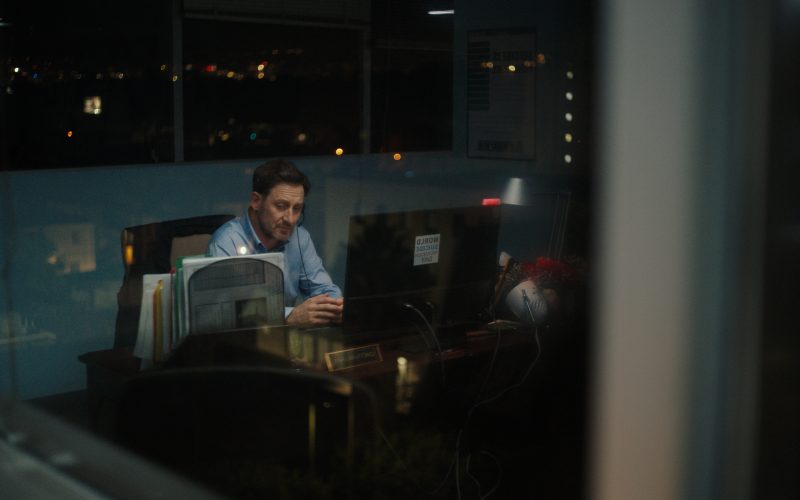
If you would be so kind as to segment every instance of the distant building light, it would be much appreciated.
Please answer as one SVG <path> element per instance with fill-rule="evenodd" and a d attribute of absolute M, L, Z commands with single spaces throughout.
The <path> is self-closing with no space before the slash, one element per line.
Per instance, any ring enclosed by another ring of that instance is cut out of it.
<path fill-rule="evenodd" d="M 257 76 L 258 79 L 260 80 L 264 78 L 265 77 L 265 73 L 263 72 L 259 72 Z"/>
<path fill-rule="evenodd" d="M 83 112 L 86 114 L 97 115 L 101 114 L 102 110 L 102 100 L 100 96 L 91 96 L 85 98 L 84 101 Z"/>
<path fill-rule="evenodd" d="M 398 161 L 402 159 L 402 155 L 399 153 L 394 153 L 393 155 L 393 159 L 396 161 Z"/>
<path fill-rule="evenodd" d="M 297 135 L 296 139 L 298 143 L 305 143 L 308 137 L 306 133 L 305 133 L 302 132 Z"/>
<path fill-rule="evenodd" d="M 335 150 L 335 154 L 338 156 L 339 156 L 343 155 L 344 151 L 342 148 L 338 148 Z"/>
<path fill-rule="evenodd" d="M 68 138 L 72 138 L 73 136 L 73 132 L 72 130 L 68 130 L 66 134 Z"/>
<path fill-rule="evenodd" d="M 249 137 L 251 141 L 255 141 L 257 137 L 257 134 L 254 132 L 252 132 L 249 136 Z"/>
<path fill-rule="evenodd" d="M 178 75 L 173 75 L 171 79 L 173 83 L 177 81 L 178 79 Z"/>
<path fill-rule="evenodd" d="M 163 71 L 165 71 L 167 66 L 165 65 L 167 64 L 161 64 L 160 66 L 160 70 Z"/>
<path fill-rule="evenodd" d="M 14 67 L 14 73 L 19 73 L 20 69 L 19 67 Z"/>
<path fill-rule="evenodd" d="M 565 116 L 566 121 L 571 122 L 573 119 L 573 115 L 570 113 L 566 113 Z"/>
<path fill-rule="evenodd" d="M 432 10 L 428 11 L 429 16 L 430 15 L 453 15 L 454 13 L 454 9 L 450 9 L 448 10 Z"/>
<path fill-rule="evenodd" d="M 572 162 L 572 157 L 570 154 L 566 154 L 565 156 L 564 154 L 564 162 L 568 164 Z"/>
<path fill-rule="evenodd" d="M 508 68 L 509 72 L 515 72 L 516 70 L 516 66 L 514 65 L 509 65 Z"/>

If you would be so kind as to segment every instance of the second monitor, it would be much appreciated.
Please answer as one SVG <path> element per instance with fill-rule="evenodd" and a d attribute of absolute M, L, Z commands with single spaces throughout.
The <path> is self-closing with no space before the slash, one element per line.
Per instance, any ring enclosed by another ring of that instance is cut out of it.
<path fill-rule="evenodd" d="M 497 274 L 497 247 L 501 208 L 490 206 L 464 207 L 409 211 L 351 216 L 350 221 L 344 295 L 345 299 L 344 324 L 347 331 L 369 333 L 389 332 L 408 328 L 412 322 L 420 320 L 409 306 L 417 309 L 439 330 L 479 322 L 491 301 Z"/>

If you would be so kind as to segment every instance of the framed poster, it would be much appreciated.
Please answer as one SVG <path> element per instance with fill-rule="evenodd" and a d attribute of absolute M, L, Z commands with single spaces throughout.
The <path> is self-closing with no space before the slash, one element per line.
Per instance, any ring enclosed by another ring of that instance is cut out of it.
<path fill-rule="evenodd" d="M 535 160 L 535 79 L 537 59 L 535 48 L 535 33 L 528 29 L 470 31 L 468 35 L 467 62 L 467 117 L 468 157 L 474 157 Z"/>

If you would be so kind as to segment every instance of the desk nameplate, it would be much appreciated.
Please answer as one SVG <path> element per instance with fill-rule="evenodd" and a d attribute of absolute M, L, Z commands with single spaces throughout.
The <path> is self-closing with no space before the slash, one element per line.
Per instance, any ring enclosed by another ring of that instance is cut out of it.
<path fill-rule="evenodd" d="M 383 358 L 379 344 L 372 344 L 354 348 L 324 353 L 324 356 L 328 371 L 336 371 L 374 363 L 382 362 Z"/>

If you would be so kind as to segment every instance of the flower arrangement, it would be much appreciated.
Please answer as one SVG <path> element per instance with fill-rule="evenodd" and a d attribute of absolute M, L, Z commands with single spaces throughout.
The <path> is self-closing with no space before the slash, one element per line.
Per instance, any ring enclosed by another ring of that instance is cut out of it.
<path fill-rule="evenodd" d="M 584 278 L 585 266 L 581 259 L 570 257 L 563 260 L 540 257 L 531 262 L 517 262 L 509 255 L 503 252 L 500 264 L 505 268 L 497 287 L 498 299 L 503 300 L 507 308 L 519 319 L 529 322 L 542 323 L 554 312 L 561 309 L 561 294 L 574 287 Z"/>
<path fill-rule="evenodd" d="M 540 289 L 556 288 L 573 285 L 577 283 L 582 272 L 580 268 L 566 262 L 539 256 L 534 262 L 524 262 L 520 264 L 522 275 L 533 281 Z"/>

